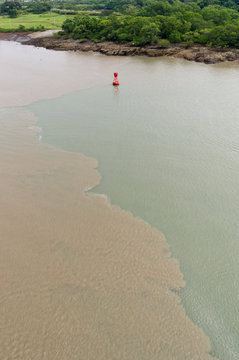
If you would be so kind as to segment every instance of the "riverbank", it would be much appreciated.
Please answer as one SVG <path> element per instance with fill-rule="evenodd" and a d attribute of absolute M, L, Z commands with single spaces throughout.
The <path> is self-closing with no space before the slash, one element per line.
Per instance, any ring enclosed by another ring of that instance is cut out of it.
<path fill-rule="evenodd" d="M 112 42 L 104 42 L 96 43 L 89 41 L 85 41 L 70 39 L 65 39 L 62 37 L 57 38 L 52 36 L 53 32 L 50 35 L 49 31 L 41 32 L 32 33 L 28 32 L 24 33 L 0 33 L 0 40 L 16 41 L 26 45 L 32 45 L 36 47 L 40 47 L 53 50 L 64 51 L 98 52 L 108 56 L 137 56 L 160 57 L 165 56 L 170 57 L 181 58 L 189 61 L 193 61 L 208 64 L 212 64 L 230 61 L 239 61 L 239 49 L 231 48 L 226 50 L 209 48 L 201 45 L 194 45 L 186 49 L 183 47 L 178 45 L 167 48 L 161 48 L 158 46 L 144 46 L 146 47 L 133 46 L 129 44 L 120 44 Z"/>
<path fill-rule="evenodd" d="M 229 61 L 235 61 L 239 60 L 239 49 L 232 49 L 222 50 L 209 48 L 204 46 L 196 45 L 186 49 L 179 46 L 172 46 L 168 48 L 162 48 L 155 46 L 136 47 L 129 44 L 119 44 L 111 42 L 107 42 L 95 43 L 90 41 L 84 42 L 77 40 L 52 37 L 41 37 L 24 41 L 24 44 L 56 50 L 67 51 L 75 51 L 90 52 L 88 51 L 98 52 L 110 56 L 144 56 L 155 57 L 168 56 L 178 58 L 182 58 L 186 60 L 200 62 L 208 64 L 212 64 Z"/>
<path fill-rule="evenodd" d="M 12 41 L 21 42 L 21 43 L 30 39 L 29 34 L 33 32 L 23 32 L 25 33 L 19 32 L 0 32 L 0 40 L 8 41 Z"/>

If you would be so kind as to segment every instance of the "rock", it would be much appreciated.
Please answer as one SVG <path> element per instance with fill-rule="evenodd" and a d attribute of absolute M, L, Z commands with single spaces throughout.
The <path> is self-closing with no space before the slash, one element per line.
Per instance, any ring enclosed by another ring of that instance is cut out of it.
<path fill-rule="evenodd" d="M 226 53 L 226 60 L 229 61 L 235 61 L 237 58 L 237 54 L 236 54 L 231 51 L 230 51 Z"/>
<path fill-rule="evenodd" d="M 191 61 L 195 61 L 195 53 L 193 51 L 187 50 L 183 50 L 178 53 L 178 57 L 181 57 L 185 59 L 186 60 Z"/>
<path fill-rule="evenodd" d="M 153 57 L 162 56 L 163 54 L 162 50 L 158 49 L 146 49 L 145 54 L 151 57 Z"/>
<path fill-rule="evenodd" d="M 108 56 L 127 56 L 144 55 L 152 57 L 167 56 L 172 56 L 184 59 L 190 61 L 203 62 L 207 64 L 213 64 L 225 61 L 234 61 L 239 59 L 239 49 L 231 49 L 227 51 L 221 51 L 217 49 L 214 50 L 205 46 L 195 45 L 188 49 L 184 49 L 179 46 L 172 46 L 168 48 L 161 48 L 158 46 L 148 46 L 142 47 L 136 46 L 132 46 L 128 44 L 119 44 L 112 42 L 108 42 L 94 43 L 89 41 L 85 41 L 69 39 L 65 39 L 62 37 L 54 38 L 56 37 L 46 37 L 42 38 L 37 38 L 26 41 L 22 44 L 33 45 L 39 47 L 44 47 L 48 49 L 61 50 L 85 51 L 83 52 L 94 51 L 99 52 Z"/>

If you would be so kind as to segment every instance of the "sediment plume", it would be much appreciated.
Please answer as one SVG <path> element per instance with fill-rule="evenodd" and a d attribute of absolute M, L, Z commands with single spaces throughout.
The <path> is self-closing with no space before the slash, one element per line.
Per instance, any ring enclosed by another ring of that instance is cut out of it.
<path fill-rule="evenodd" d="M 39 143 L 37 137 L 36 120 L 28 109 L 1 109 L 0 114 L 0 160 L 1 164 L 0 181 L 1 194 L 0 211 L 0 268 L 2 276 L 0 287 L 0 358 L 21 360 L 32 359 L 72 359 L 126 359 L 148 359 L 209 360 L 210 343 L 208 339 L 187 317 L 177 295 L 171 290 L 178 290 L 184 283 L 178 264 L 170 255 L 169 247 L 161 234 L 146 223 L 115 206 L 111 206 L 106 197 L 90 194 L 86 192 L 100 181 L 96 160 L 87 158 L 79 154 L 67 153 Z"/>
<path fill-rule="evenodd" d="M 45 49 L 34 48 L 30 46 L 25 47 L 18 43 L 11 41 L 0 41 L 0 61 L 1 65 L 0 72 L 1 81 L 0 96 L 0 107 L 13 106 L 21 106 L 30 104 L 40 99 L 54 98 L 70 92 L 76 90 L 89 88 L 103 82 L 112 81 L 113 72 L 131 60 L 128 58 L 117 58 L 111 59 L 99 54 L 94 55 L 85 53 L 80 56 L 77 53 L 67 52 L 56 53 Z"/>
<path fill-rule="evenodd" d="M 100 180 L 96 160 L 77 154 L 67 153 L 39 143 L 38 136 L 37 120 L 30 111 L 22 107 L 0 109 L 0 188 L 1 192 L 0 211 L 0 360 L 72 360 L 76 359 L 107 360 L 159 359 L 166 360 L 210 360 L 210 341 L 188 318 L 175 291 L 185 285 L 177 262 L 171 257 L 168 245 L 162 235 L 143 221 L 134 217 L 129 213 L 111 205 L 106 197 L 88 193 Z M 59 93 L 73 90 L 76 82 L 62 84 L 63 78 L 57 76 L 57 72 L 49 73 L 46 81 L 44 71 L 48 65 L 40 66 L 33 85 L 31 81 L 38 65 L 33 63 L 29 77 L 25 77 L 28 67 L 18 62 L 10 77 L 2 75 L 2 93 L 0 105 L 22 105 L 43 97 L 54 97 Z M 4 46 L 1 59 L 6 69 L 14 64 L 12 57 L 13 52 L 18 54 L 18 59 L 25 59 L 20 45 L 11 44 Z M 47 52 L 47 61 L 58 66 L 57 53 Z M 91 86 L 95 81 L 95 72 L 90 83 L 82 74 L 81 86 Z M 36 49 L 29 46 L 28 61 L 36 60 Z M 14 71 L 20 71 L 25 83 L 18 79 L 14 82 Z M 69 64 L 66 53 L 61 62 Z M 98 62 L 96 73 L 104 66 Z M 50 87 L 51 80 L 56 82 Z"/>

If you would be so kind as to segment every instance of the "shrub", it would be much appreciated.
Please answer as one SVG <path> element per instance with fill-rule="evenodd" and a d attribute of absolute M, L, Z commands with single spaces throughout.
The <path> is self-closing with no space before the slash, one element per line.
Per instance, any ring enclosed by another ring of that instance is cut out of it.
<path fill-rule="evenodd" d="M 22 32 L 26 31 L 26 29 L 24 25 L 19 25 L 19 27 L 17 29 L 18 32 Z"/>
<path fill-rule="evenodd" d="M 164 48 L 166 48 L 170 46 L 170 42 L 166 39 L 159 39 L 158 42 L 159 47 Z"/>

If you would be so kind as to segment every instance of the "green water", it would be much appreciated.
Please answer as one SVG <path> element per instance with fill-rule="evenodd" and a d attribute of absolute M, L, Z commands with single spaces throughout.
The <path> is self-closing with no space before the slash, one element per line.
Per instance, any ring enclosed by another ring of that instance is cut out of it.
<path fill-rule="evenodd" d="M 53 100 L 39 101 L 29 107 L 39 119 L 38 125 L 42 128 L 42 140 L 65 150 L 83 153 L 99 160 L 99 170 L 102 177 L 101 183 L 93 191 L 106 194 L 112 202 L 144 219 L 164 233 L 174 255 L 179 261 L 187 286 L 180 293 L 187 314 L 211 339 L 213 354 L 224 360 L 239 360 L 239 153 L 239 67 L 219 66 L 209 66 L 172 60 L 133 58 L 130 63 L 121 68 L 120 75 L 121 84 L 119 88 L 114 88 L 109 84 L 73 93 Z"/>

